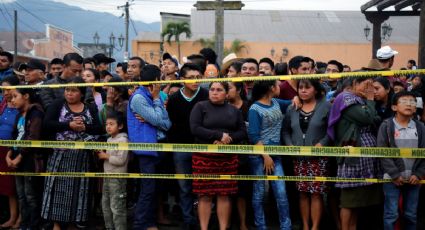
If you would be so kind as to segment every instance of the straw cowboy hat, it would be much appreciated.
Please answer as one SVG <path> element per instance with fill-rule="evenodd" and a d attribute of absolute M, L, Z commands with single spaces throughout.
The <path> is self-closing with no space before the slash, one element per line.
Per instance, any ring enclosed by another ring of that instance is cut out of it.
<path fill-rule="evenodd" d="M 224 75 L 225 75 L 227 70 L 233 62 L 238 61 L 244 59 L 242 58 L 238 58 L 236 54 L 235 53 L 231 53 L 229 54 L 223 58 L 223 60 L 221 68 L 221 74 Z"/>
<path fill-rule="evenodd" d="M 387 68 L 383 67 L 383 65 L 376 59 L 371 59 L 368 64 L 367 67 L 362 67 L 361 70 L 370 71 L 377 71 L 390 70 Z"/>

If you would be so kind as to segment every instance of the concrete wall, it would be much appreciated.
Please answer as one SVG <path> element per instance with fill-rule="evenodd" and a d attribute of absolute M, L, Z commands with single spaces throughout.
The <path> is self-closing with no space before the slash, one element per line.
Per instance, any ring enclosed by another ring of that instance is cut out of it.
<path fill-rule="evenodd" d="M 321 43 L 314 44 L 296 43 L 271 43 L 265 42 L 261 43 L 247 42 L 243 44 L 248 48 L 243 50 L 237 55 L 240 57 L 253 57 L 257 59 L 264 57 L 272 58 L 275 62 L 285 61 L 286 63 L 292 57 L 298 55 L 308 56 L 318 61 L 326 62 L 332 59 L 335 59 L 343 63 L 351 66 L 353 70 L 366 66 L 371 57 L 371 44 L 367 44 Z M 132 41 L 132 54 L 139 56 L 151 63 L 155 64 L 159 64 L 159 41 Z M 395 59 L 393 69 L 399 69 L 406 66 L 407 60 L 412 59 L 417 60 L 418 45 L 412 44 L 395 44 L 389 43 L 391 47 L 399 52 Z M 191 41 L 181 42 L 181 56 L 184 57 L 194 53 L 198 53 L 201 48 L 200 44 Z M 177 57 L 177 45 L 173 41 L 170 46 L 166 41 L 164 47 L 165 52 L 168 52 Z M 282 57 L 282 48 L 288 48 L 288 56 Z M 270 51 L 273 47 L 275 51 L 273 58 Z M 151 50 L 154 54 L 153 58 L 149 59 Z M 226 47 L 230 46 L 230 42 L 225 42 Z"/>
<path fill-rule="evenodd" d="M 73 46 L 73 36 L 72 32 L 67 31 L 51 25 L 46 25 L 46 38 L 42 39 L 37 39 L 33 41 L 35 42 L 34 49 L 34 55 L 36 56 L 45 57 L 49 59 L 58 58 L 63 58 L 64 55 L 70 52 L 81 52 Z"/>

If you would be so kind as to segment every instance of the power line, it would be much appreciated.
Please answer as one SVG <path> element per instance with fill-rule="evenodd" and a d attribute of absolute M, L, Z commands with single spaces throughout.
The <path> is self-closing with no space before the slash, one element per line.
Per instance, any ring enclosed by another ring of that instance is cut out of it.
<path fill-rule="evenodd" d="M 41 22 L 44 24 L 48 24 L 46 21 L 34 14 L 21 5 L 18 0 L 16 0 L 15 3 L 16 4 L 19 6 L 25 11 Z"/>
<path fill-rule="evenodd" d="M 49 23 L 44 19 L 43 19 L 32 13 L 19 3 L 18 0 L 16 0 L 15 3 L 21 7 L 24 11 L 28 13 L 35 18 L 44 24 L 51 24 Z M 80 35 L 78 34 L 74 34 L 73 32 L 73 35 L 84 39 L 88 39 L 89 38 Z M 74 40 L 73 42 L 77 43 L 81 43 L 81 42 Z"/>
<path fill-rule="evenodd" d="M 18 17 L 18 22 L 19 22 L 24 25 L 30 29 L 34 31 L 39 31 L 39 30 L 28 24 L 22 20 Z M 74 43 L 82 43 L 75 40 L 73 40 L 73 44 L 70 45 L 72 46 L 66 45 L 61 45 L 66 48 L 74 49 Z M 12 18 L 12 17 L 8 11 L 4 4 L 2 4 L 7 14 Z M 44 24 L 50 24 L 41 19 L 36 17 L 39 20 Z M 20 33 L 18 33 L 18 37 L 21 41 L 22 39 L 22 37 Z M 21 6 L 21 8 L 25 10 L 28 14 L 29 12 L 29 11 L 25 9 L 25 8 Z M 33 17 L 34 15 L 30 13 Z M 73 34 L 73 35 L 77 35 L 78 36 L 77 34 Z"/>
<path fill-rule="evenodd" d="M 9 25 L 10 29 L 13 30 L 13 26 L 10 24 L 9 19 L 9 17 L 8 19 L 1 8 L 0 7 L 0 11 L 8 25 Z"/>
<path fill-rule="evenodd" d="M 2 5 L 4 9 L 4 13 L 5 11 L 7 15 L 8 15 L 11 22 L 14 22 L 14 17 L 12 17 L 12 16 L 7 9 L 4 3 L 0 4 Z M 10 26 L 12 31 L 14 30 L 14 26 L 11 25 L 8 20 L 6 20 L 9 25 Z M 18 32 L 17 36 L 19 40 L 20 38 L 22 41 L 22 38 Z M 2 13 L 4 16 L 3 12 Z M 19 17 L 18 18 L 19 20 Z"/>

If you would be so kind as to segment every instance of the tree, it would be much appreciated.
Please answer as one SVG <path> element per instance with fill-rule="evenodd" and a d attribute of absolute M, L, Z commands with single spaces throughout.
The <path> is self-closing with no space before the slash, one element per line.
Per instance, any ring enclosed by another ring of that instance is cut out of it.
<path fill-rule="evenodd" d="M 247 49 L 246 50 L 248 54 L 248 48 L 245 44 L 244 46 L 244 41 L 240 40 L 241 39 L 236 39 L 232 41 L 230 48 L 225 48 L 224 51 L 224 56 L 226 56 L 231 53 L 239 54 L 243 49 Z"/>
<path fill-rule="evenodd" d="M 213 38 L 202 38 L 194 42 L 199 44 L 204 48 L 208 48 L 215 49 L 215 39 Z"/>
<path fill-rule="evenodd" d="M 180 41 L 180 37 L 183 33 L 186 35 L 186 39 L 191 37 L 191 31 L 190 26 L 188 22 L 169 22 L 165 27 L 161 34 L 162 38 L 166 37 L 167 43 L 171 45 L 171 40 L 173 36 L 178 47 L 178 54 L 179 62 L 181 59 Z"/>

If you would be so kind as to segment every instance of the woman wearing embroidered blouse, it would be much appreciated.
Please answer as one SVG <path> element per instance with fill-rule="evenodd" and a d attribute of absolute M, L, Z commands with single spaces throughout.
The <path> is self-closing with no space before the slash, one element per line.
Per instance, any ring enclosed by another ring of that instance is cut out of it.
<path fill-rule="evenodd" d="M 50 105 L 46 113 L 44 121 L 44 126 L 48 131 L 51 138 L 58 141 L 95 141 L 97 137 L 102 131 L 98 117 L 97 110 L 93 104 L 87 104 L 83 102 L 86 91 L 86 87 L 66 87 L 64 93 L 64 99 L 59 100 Z M 45 179 L 41 216 L 45 219 L 54 223 L 53 230 L 66 229 L 67 225 L 74 224 L 81 227 L 85 226 L 89 218 L 90 208 L 90 183 L 89 178 L 77 178 L 49 177 Z M 64 149 L 56 148 L 48 158 L 47 167 L 47 172 L 86 172 L 90 171 L 91 152 L 89 150 L 69 149 Z M 81 77 L 75 77 L 70 83 L 85 83 Z"/>
<path fill-rule="evenodd" d="M 297 109 L 292 106 L 289 107 L 286 113 L 282 131 L 285 145 L 292 146 L 314 146 L 319 147 L 328 145 L 329 140 L 326 131 L 329 112 L 331 104 L 323 100 L 323 88 L 318 80 L 299 80 L 297 86 L 298 95 L 303 105 L 301 109 Z M 323 197 L 327 189 L 325 183 L 321 182 L 300 181 L 296 183 L 297 188 L 300 193 L 300 197 L 299 204 L 304 230 L 310 229 L 315 230 L 319 229 L 320 221 L 324 206 Z M 294 170 L 295 176 L 327 176 L 328 172 L 328 161 L 327 157 L 299 157 L 294 160 Z M 312 227 L 309 226 L 311 217 Z"/>

